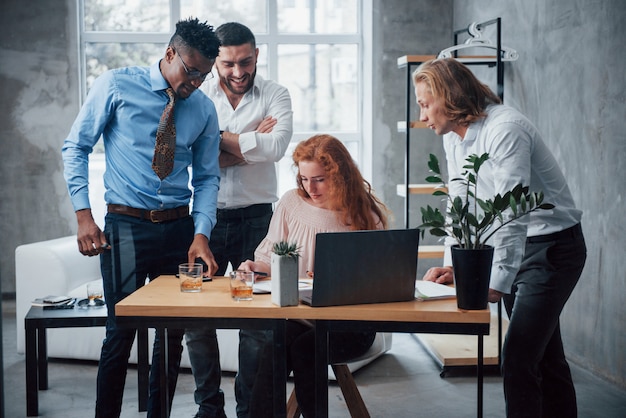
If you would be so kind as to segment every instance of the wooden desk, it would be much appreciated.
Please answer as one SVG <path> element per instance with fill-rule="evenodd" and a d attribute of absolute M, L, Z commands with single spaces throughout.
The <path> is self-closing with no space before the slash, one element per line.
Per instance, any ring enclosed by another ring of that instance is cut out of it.
<path fill-rule="evenodd" d="M 329 330 L 360 329 L 375 331 L 462 334 L 478 335 L 478 416 L 482 417 L 482 391 L 483 377 L 482 368 L 483 336 L 489 333 L 490 313 L 488 309 L 477 311 L 461 311 L 457 309 L 456 300 L 421 301 L 315 308 L 303 305 L 287 307 L 279 307 L 271 303 L 270 295 L 255 295 L 253 301 L 235 302 L 230 297 L 228 279 L 216 278 L 211 282 L 205 282 L 201 293 L 180 293 L 177 279 L 172 276 L 161 276 L 116 304 L 116 314 L 120 325 L 136 327 L 155 327 L 159 333 L 160 343 L 164 345 L 167 328 L 187 328 L 200 325 L 221 328 L 245 328 L 272 329 L 274 333 L 274 403 L 275 416 L 285 416 L 286 393 L 285 346 L 285 318 L 316 320 L 316 417 L 328 416 L 328 391 L 327 347 Z M 162 402 L 168 402 L 165 367 L 166 356 L 161 356 Z M 165 405 L 163 412 L 169 411 L 169 405 Z"/>
<path fill-rule="evenodd" d="M 370 331 L 477 335 L 477 417 L 483 416 L 483 336 L 489 334 L 490 322 L 490 313 L 488 309 L 477 311 L 462 311 L 457 308 L 455 299 L 443 300 L 422 302 L 417 300 L 408 302 L 361 305 L 321 308 L 309 308 L 316 312 L 308 319 L 316 319 L 316 417 L 323 418 L 328 417 L 328 390 L 327 386 L 328 374 L 328 332 L 333 331 Z"/>
<path fill-rule="evenodd" d="M 159 339 L 161 357 L 160 372 L 161 410 L 164 417 L 169 416 L 169 401 L 167 379 L 167 329 L 178 329 L 198 327 L 213 327 L 217 329 L 263 329 L 272 330 L 274 335 L 274 416 L 285 417 L 286 400 L 285 327 L 286 309 L 271 304 L 270 295 L 255 295 L 254 300 L 237 302 L 233 301 L 230 295 L 228 278 L 218 277 L 210 282 L 204 282 L 202 292 L 198 293 L 182 293 L 179 289 L 179 280 L 173 276 L 161 276 L 131 294 L 116 305 L 116 313 L 118 325 L 135 328 L 155 328 Z"/>

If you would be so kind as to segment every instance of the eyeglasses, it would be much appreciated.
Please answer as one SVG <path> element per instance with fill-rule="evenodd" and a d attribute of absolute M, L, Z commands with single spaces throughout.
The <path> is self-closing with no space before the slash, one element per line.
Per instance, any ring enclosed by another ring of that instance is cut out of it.
<path fill-rule="evenodd" d="M 197 70 L 189 70 L 181 56 L 174 48 L 172 48 L 176 54 L 179 58 L 183 66 L 185 72 L 187 76 L 190 81 L 197 80 L 205 81 L 205 79 L 212 79 L 214 76 L 212 72 L 203 73 Z"/>

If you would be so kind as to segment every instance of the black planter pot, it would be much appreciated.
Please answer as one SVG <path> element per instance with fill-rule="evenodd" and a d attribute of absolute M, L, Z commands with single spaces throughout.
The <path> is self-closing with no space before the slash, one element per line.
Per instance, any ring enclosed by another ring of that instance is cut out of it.
<path fill-rule="evenodd" d="M 477 310 L 486 309 L 488 304 L 488 293 L 493 256 L 493 247 L 487 246 L 481 249 L 465 249 L 458 246 L 452 246 L 452 258 L 454 274 L 454 279 L 457 297 L 457 305 L 459 309 L 468 310 Z"/>

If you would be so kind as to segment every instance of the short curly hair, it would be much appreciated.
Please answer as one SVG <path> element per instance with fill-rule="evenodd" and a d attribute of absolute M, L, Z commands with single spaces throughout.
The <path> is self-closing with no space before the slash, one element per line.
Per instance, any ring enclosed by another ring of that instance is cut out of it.
<path fill-rule="evenodd" d="M 194 49 L 200 52 L 205 58 L 213 60 L 218 56 L 219 52 L 220 42 L 211 25 L 206 22 L 201 22 L 196 18 L 191 18 L 179 21 L 176 25 L 176 31 L 171 37 L 169 45 L 177 49 Z"/>

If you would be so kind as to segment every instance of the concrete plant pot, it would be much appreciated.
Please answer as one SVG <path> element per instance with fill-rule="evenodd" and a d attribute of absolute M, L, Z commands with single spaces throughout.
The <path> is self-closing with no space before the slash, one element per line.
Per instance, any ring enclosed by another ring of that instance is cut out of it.
<path fill-rule="evenodd" d="M 285 256 L 271 253 L 271 270 L 272 274 L 271 281 L 271 300 L 273 304 L 280 306 L 295 306 L 299 304 L 298 285 L 298 257 Z"/>

